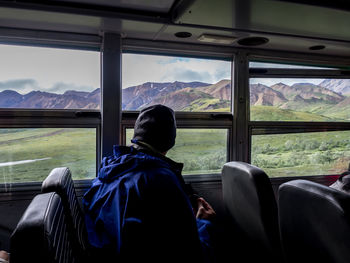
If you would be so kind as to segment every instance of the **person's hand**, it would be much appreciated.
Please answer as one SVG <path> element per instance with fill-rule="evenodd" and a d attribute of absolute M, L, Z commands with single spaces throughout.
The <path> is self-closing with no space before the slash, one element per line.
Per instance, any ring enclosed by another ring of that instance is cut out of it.
<path fill-rule="evenodd" d="M 198 210 L 197 208 L 196 218 L 201 219 L 211 220 L 212 219 L 216 216 L 216 213 L 209 203 L 204 200 L 204 198 L 200 197 L 197 200 Z"/>
<path fill-rule="evenodd" d="M 9 260 L 9 255 L 6 251 L 2 250 L 0 252 L 0 258 L 7 261 Z"/>

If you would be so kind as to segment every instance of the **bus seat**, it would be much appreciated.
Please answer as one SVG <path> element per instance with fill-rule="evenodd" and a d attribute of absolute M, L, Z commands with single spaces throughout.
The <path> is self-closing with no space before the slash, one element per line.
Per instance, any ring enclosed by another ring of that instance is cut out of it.
<path fill-rule="evenodd" d="M 74 243 L 73 245 L 77 247 L 76 249 L 81 251 L 80 255 L 85 257 L 86 261 L 88 256 L 89 246 L 86 228 L 85 223 L 84 214 L 79 203 L 76 193 L 73 180 L 72 179 L 70 169 L 66 167 L 61 167 L 57 168 L 54 168 L 43 182 L 42 185 L 42 193 L 55 192 L 60 195 L 63 203 L 64 211 L 68 220 L 70 229 L 74 235 Z"/>
<path fill-rule="evenodd" d="M 279 188 L 279 200 L 278 198 L 281 237 L 284 250 L 288 262 L 306 262 L 331 263 L 350 262 L 350 195 L 320 184 L 305 180 L 294 180 L 283 184 Z"/>
<path fill-rule="evenodd" d="M 36 195 L 27 208 L 12 234 L 10 240 L 11 263 L 18 263 L 26 262 L 47 263 L 52 262 L 59 263 L 70 263 L 77 262 L 77 258 L 69 237 L 65 214 L 63 211 L 63 207 L 61 199 L 57 193 L 48 193 Z"/>
<path fill-rule="evenodd" d="M 253 261 L 282 262 L 282 252 L 280 238 L 279 234 L 277 205 L 272 186 L 268 177 L 264 171 L 259 168 L 247 163 L 233 161 L 225 164 L 222 170 L 222 177 L 223 199 L 229 214 L 231 215 L 233 222 L 246 239 L 247 245 L 249 248 L 247 254 L 253 254 L 249 256 L 255 257 Z"/>

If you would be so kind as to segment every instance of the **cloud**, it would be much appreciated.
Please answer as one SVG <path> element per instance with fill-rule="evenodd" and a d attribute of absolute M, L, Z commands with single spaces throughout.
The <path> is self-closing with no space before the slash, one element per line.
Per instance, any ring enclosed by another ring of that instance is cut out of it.
<path fill-rule="evenodd" d="M 215 83 L 223 79 L 231 79 L 231 64 L 229 61 L 225 61 L 208 59 L 188 58 L 150 55 L 130 54 L 123 54 L 123 70 L 122 74 L 123 88 L 141 84 L 147 82 L 166 82 L 183 81 L 187 82 L 192 81 L 199 81 L 209 83 Z"/>
<path fill-rule="evenodd" d="M 36 80 L 32 79 L 12 79 L 14 80 L 9 80 L 0 82 L 0 91 L 7 90 L 12 90 L 17 92 L 21 94 L 26 94 L 34 90 L 39 90 L 40 88 Z"/>
<path fill-rule="evenodd" d="M 50 92 L 58 94 L 62 94 L 67 91 L 69 90 L 82 91 L 86 92 L 90 92 L 94 90 L 94 88 L 93 86 L 81 85 L 77 85 L 73 83 L 56 82 L 51 88 L 47 89 L 47 92 Z"/>
<path fill-rule="evenodd" d="M 192 81 L 196 81 L 207 82 L 207 81 L 212 79 L 212 78 L 209 72 L 201 72 L 185 69 L 178 69 L 172 72 L 174 80 L 186 81 L 190 82 Z"/>
<path fill-rule="evenodd" d="M 250 80 L 250 84 L 262 84 L 267 86 L 271 86 L 278 83 L 283 83 L 290 86 L 297 83 L 311 83 L 317 85 L 318 85 L 325 79 L 313 79 L 293 78 L 251 78 Z"/>

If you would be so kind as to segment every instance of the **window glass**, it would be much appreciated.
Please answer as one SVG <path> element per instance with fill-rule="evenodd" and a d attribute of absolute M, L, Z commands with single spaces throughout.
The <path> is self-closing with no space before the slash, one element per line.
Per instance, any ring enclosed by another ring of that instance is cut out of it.
<path fill-rule="evenodd" d="M 48 175 L 53 168 L 64 166 L 70 168 L 74 179 L 81 179 L 94 178 L 96 175 L 96 128 L 30 128 L 28 129 L 0 129 L 0 182 L 5 184 L 10 183 L 43 181 Z"/>
<path fill-rule="evenodd" d="M 295 78 L 291 79 L 287 78 L 250 78 L 250 119 L 254 121 L 350 121 L 350 79 L 303 79 Z"/>
<path fill-rule="evenodd" d="M 227 137 L 228 131 L 225 129 L 177 129 L 176 145 L 167 153 L 167 157 L 168 157 L 177 162 L 184 163 L 183 175 L 196 174 L 201 174 L 220 173 L 223 166 L 227 161 Z M 126 136 L 126 144 L 130 146 L 130 141 L 133 135 L 133 129 L 127 129 Z"/>
<path fill-rule="evenodd" d="M 293 134 L 263 135 L 252 135 L 252 143 L 251 162 L 262 169 L 271 177 L 296 176 L 316 175 L 339 174 L 347 170 L 350 162 L 350 131 L 337 131 L 335 132 L 318 132 Z"/>
<path fill-rule="evenodd" d="M 183 57 L 132 54 L 123 54 L 122 79 L 122 110 L 139 110 L 144 107 L 155 104 L 162 104 L 172 108 L 176 111 L 213 111 L 230 112 L 231 90 L 231 62 L 229 61 Z"/>
<path fill-rule="evenodd" d="M 0 45 L 0 108 L 17 108 L 40 109 L 100 109 L 100 56 L 99 52 L 37 47 Z"/>

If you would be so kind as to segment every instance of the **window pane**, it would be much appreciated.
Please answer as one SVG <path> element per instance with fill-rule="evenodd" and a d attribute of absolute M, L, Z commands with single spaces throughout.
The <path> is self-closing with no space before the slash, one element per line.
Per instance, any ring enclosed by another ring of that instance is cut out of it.
<path fill-rule="evenodd" d="M 1 129 L 0 144 L 0 183 L 6 183 L 29 182 L 43 181 L 48 175 L 53 168 L 65 166 L 70 168 L 74 179 L 79 179 L 94 178 L 96 175 L 96 129 L 92 128 L 31 128 L 29 129 Z"/>
<path fill-rule="evenodd" d="M 271 177 L 296 176 L 316 175 L 339 174 L 347 170 L 350 162 L 350 131 L 339 131 L 335 132 L 319 132 L 290 134 L 268 135 L 252 135 L 252 147 L 251 158 L 252 164 L 261 168 Z"/>
<path fill-rule="evenodd" d="M 310 79 L 266 78 L 250 78 L 250 119 L 254 121 L 350 121 L 350 79 Z"/>
<path fill-rule="evenodd" d="M 0 45 L 0 108 L 62 109 L 100 109 L 100 56 L 99 52 L 36 47 Z"/>
<path fill-rule="evenodd" d="M 231 90 L 231 62 L 227 61 L 206 59 L 149 55 L 131 54 L 123 54 L 122 81 L 123 79 L 122 102 L 122 110 L 139 110 L 144 107 L 155 104 L 161 104 L 166 105 L 177 111 L 213 111 L 230 112 Z"/>
<path fill-rule="evenodd" d="M 167 157 L 171 158 L 173 161 L 184 163 L 183 175 L 196 174 L 220 173 L 223 166 L 227 161 L 227 129 L 177 129 L 176 145 L 168 152 Z M 133 129 L 127 129 L 126 136 L 126 144 L 130 146 L 130 141 L 133 135 Z"/>

